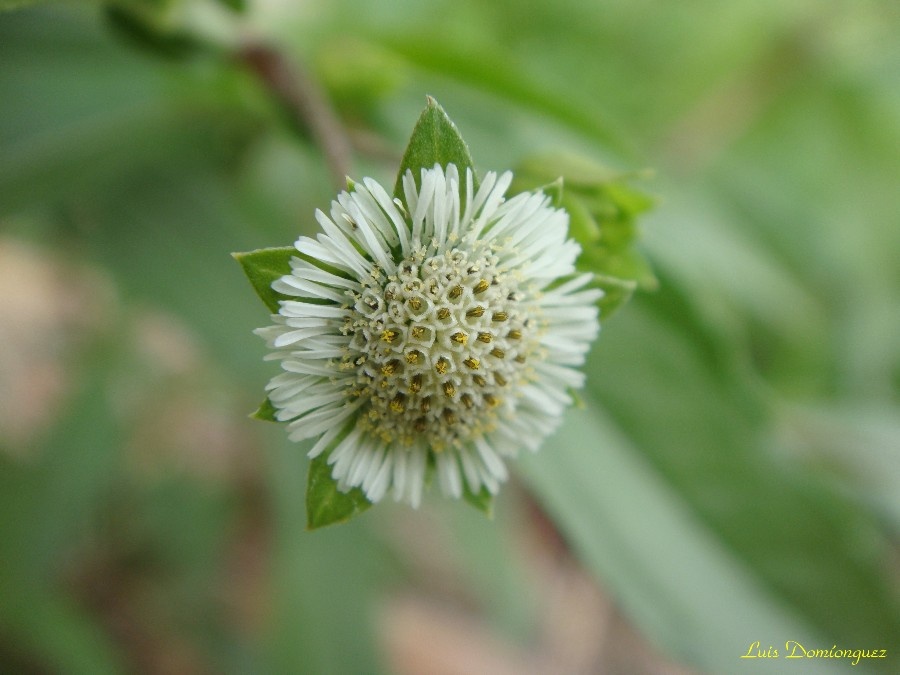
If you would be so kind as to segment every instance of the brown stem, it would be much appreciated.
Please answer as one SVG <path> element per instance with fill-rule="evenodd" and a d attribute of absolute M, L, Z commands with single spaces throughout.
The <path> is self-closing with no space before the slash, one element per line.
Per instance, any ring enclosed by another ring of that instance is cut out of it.
<path fill-rule="evenodd" d="M 351 159 L 350 143 L 338 118 L 325 93 L 315 80 L 298 63 L 290 62 L 282 53 L 271 47 L 253 42 L 243 47 L 238 54 L 238 59 L 253 71 L 270 92 L 284 107 L 290 115 L 293 123 L 301 130 L 308 133 L 314 142 L 321 150 L 337 187 L 343 187 L 350 169 Z"/>

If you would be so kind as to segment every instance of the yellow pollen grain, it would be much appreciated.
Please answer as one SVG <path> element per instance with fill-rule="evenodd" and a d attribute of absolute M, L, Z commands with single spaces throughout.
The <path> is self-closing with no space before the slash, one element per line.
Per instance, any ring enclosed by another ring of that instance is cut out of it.
<path fill-rule="evenodd" d="M 447 397 L 452 398 L 456 392 L 455 387 L 452 382 L 448 381 L 443 383 L 442 387 L 444 392 Z"/>
<path fill-rule="evenodd" d="M 410 364 L 414 364 L 418 362 L 420 354 L 418 351 L 411 351 L 406 354 L 406 361 Z"/>
<path fill-rule="evenodd" d="M 467 409 L 471 409 L 474 405 L 474 401 L 472 399 L 468 394 L 465 394 L 460 398 Z"/>
<path fill-rule="evenodd" d="M 409 300 L 409 304 L 411 308 L 417 311 L 421 309 L 422 302 L 419 298 L 415 297 Z"/>
<path fill-rule="evenodd" d="M 485 402 L 491 407 L 495 407 L 499 405 L 500 401 L 498 398 L 490 394 L 486 394 L 483 398 Z"/>
<path fill-rule="evenodd" d="M 481 293 L 488 289 L 489 285 L 490 285 L 488 281 L 484 279 L 481 279 L 478 284 L 474 287 L 473 292 L 477 294 Z"/>
<path fill-rule="evenodd" d="M 518 329 L 513 329 L 508 332 L 507 337 L 511 339 L 517 340 L 521 339 L 522 335 L 521 331 L 517 330 Z"/>
<path fill-rule="evenodd" d="M 451 340 L 459 344 L 463 345 L 467 344 L 468 339 L 468 335 L 462 332 L 458 332 L 451 335 Z"/>
<path fill-rule="evenodd" d="M 384 365 L 381 369 L 381 374 L 385 376 L 389 376 L 393 374 L 396 370 L 398 363 L 396 360 L 394 360 Z"/>
<path fill-rule="evenodd" d="M 449 369 L 450 363 L 444 358 L 442 357 L 438 359 L 435 365 L 435 369 L 438 374 L 443 375 L 447 373 Z"/>
<path fill-rule="evenodd" d="M 473 380 L 477 385 L 482 387 L 486 386 L 487 382 L 486 382 L 485 378 L 480 375 L 473 375 Z"/>
<path fill-rule="evenodd" d="M 494 312 L 492 315 L 492 321 L 497 322 L 505 322 L 508 318 L 508 313 L 500 311 L 502 312 Z"/>
<path fill-rule="evenodd" d="M 496 383 L 500 386 L 506 386 L 507 382 L 506 378 L 501 374 L 499 373 L 495 373 L 494 375 L 494 379 Z"/>
<path fill-rule="evenodd" d="M 480 317 L 484 314 L 485 308 L 481 306 L 477 306 L 473 308 L 466 311 L 466 317 Z"/>
<path fill-rule="evenodd" d="M 396 331 L 388 329 L 381 332 L 381 340 L 390 343 L 396 339 L 397 335 Z"/>
<path fill-rule="evenodd" d="M 464 364 L 469 368 L 473 370 L 478 370 L 480 366 L 480 361 L 476 358 L 470 357 L 464 360 Z"/>
<path fill-rule="evenodd" d="M 505 357 L 505 352 L 501 349 L 496 347 L 491 350 L 490 354 L 497 358 L 502 359 Z"/>
<path fill-rule="evenodd" d="M 411 334 L 413 338 L 419 339 L 423 337 L 425 332 L 425 328 L 421 326 L 416 326 L 411 329 Z"/>
<path fill-rule="evenodd" d="M 443 320 L 449 318 L 450 314 L 450 310 L 446 307 L 443 307 L 438 310 L 437 314 L 438 318 Z"/>
<path fill-rule="evenodd" d="M 463 290 L 462 286 L 457 285 L 452 288 L 449 292 L 449 297 L 452 299 L 456 299 L 462 294 Z"/>
<path fill-rule="evenodd" d="M 481 342 L 487 344 L 491 342 L 493 338 L 492 334 L 489 332 L 479 332 L 477 338 Z"/>
<path fill-rule="evenodd" d="M 402 394 L 398 394 L 390 403 L 390 409 L 394 412 L 399 414 L 405 412 L 404 398 Z"/>

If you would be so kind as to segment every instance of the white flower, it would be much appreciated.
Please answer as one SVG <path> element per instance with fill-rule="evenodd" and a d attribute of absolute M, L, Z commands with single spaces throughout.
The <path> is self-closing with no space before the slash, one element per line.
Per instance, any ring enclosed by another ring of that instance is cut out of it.
<path fill-rule="evenodd" d="M 291 440 L 317 439 L 308 455 L 312 458 L 333 447 L 327 460 L 340 490 L 359 486 L 374 503 L 390 492 L 396 500 L 419 505 L 429 466 L 434 465 L 442 493 L 458 499 L 464 490 L 496 492 L 507 476 L 505 461 L 524 446 L 534 451 L 557 426 L 571 399 L 567 390 L 581 386 L 585 377 L 578 370 L 599 328 L 595 303 L 601 291 L 584 289 L 592 275 L 575 275 L 574 263 L 580 249 L 567 235 L 568 214 L 553 207 L 543 193 L 526 193 L 504 200 L 513 175 L 488 173 L 476 193 L 470 169 L 462 186 L 455 165 L 421 170 L 421 190 L 408 170 L 403 179 L 405 200 L 392 199 L 383 187 L 368 177 L 332 202 L 330 218 L 320 210 L 315 214 L 323 230 L 316 238 L 300 237 L 295 245 L 301 256 L 291 259 L 292 273 L 273 282 L 272 289 L 297 299 L 283 301 L 273 325 L 259 330 L 284 370 L 266 386 L 278 420 L 287 422 Z"/>

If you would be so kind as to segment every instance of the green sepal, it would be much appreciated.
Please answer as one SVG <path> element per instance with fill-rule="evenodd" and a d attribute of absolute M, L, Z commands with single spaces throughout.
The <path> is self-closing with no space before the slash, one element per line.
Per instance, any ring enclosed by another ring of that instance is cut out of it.
<path fill-rule="evenodd" d="M 256 420 L 274 422 L 278 422 L 276 415 L 278 411 L 267 396 L 260 405 L 257 410 L 251 413 L 250 417 Z"/>
<path fill-rule="evenodd" d="M 470 153 L 456 126 L 435 99 L 429 96 L 426 107 L 417 121 L 402 159 L 394 189 L 394 196 L 403 199 L 404 195 L 402 180 L 407 170 L 411 170 L 417 186 L 421 186 L 421 168 L 430 169 L 436 164 L 444 167 L 451 163 L 455 164 L 463 182 L 466 169 L 472 169 L 474 188 L 477 189 L 478 183 Z"/>
<path fill-rule="evenodd" d="M 255 291 L 272 313 L 279 313 L 279 301 L 289 298 L 275 291 L 270 287 L 276 279 L 291 273 L 290 259 L 298 255 L 297 249 L 291 247 L 259 249 L 242 253 L 233 253 L 232 257 L 240 264 Z"/>
<path fill-rule="evenodd" d="M 373 506 L 360 488 L 353 488 L 347 492 L 341 492 L 331 474 L 332 468 L 327 461 L 330 451 L 323 453 L 312 459 L 309 466 L 306 497 L 307 521 L 307 529 L 312 530 L 334 524 L 345 522 Z"/>
<path fill-rule="evenodd" d="M 483 513 L 489 518 L 493 518 L 493 512 L 494 496 L 483 486 L 478 494 L 473 493 L 467 484 L 464 486 L 463 497 L 464 501 Z"/>

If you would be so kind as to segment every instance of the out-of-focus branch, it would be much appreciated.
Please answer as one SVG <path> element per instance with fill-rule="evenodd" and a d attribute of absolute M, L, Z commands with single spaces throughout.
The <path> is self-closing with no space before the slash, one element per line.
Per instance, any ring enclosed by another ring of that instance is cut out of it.
<path fill-rule="evenodd" d="M 314 142 L 321 150 L 337 187 L 343 188 L 351 165 L 351 149 L 349 141 L 339 120 L 325 93 L 315 80 L 298 63 L 289 61 L 286 56 L 272 47 L 257 43 L 253 43 L 243 46 L 237 57 L 254 73 L 291 116 L 292 121 L 300 129 L 308 133 Z"/>

